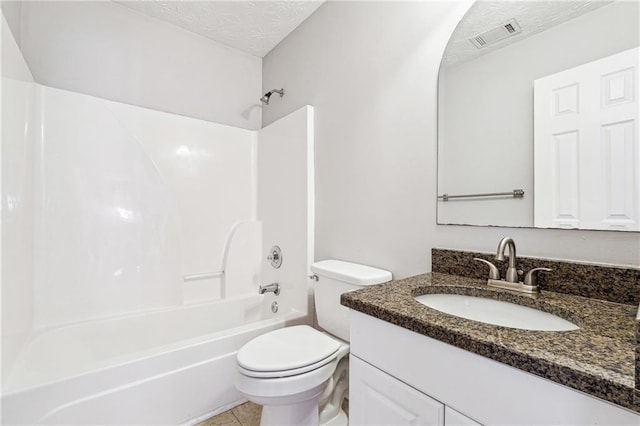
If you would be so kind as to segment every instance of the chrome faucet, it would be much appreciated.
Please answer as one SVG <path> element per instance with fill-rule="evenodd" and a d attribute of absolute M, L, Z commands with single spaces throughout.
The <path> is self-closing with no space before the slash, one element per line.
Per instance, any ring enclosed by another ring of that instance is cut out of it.
<path fill-rule="evenodd" d="M 498 247 L 495 259 L 499 261 L 505 261 L 504 253 L 507 246 L 509 250 L 509 261 L 508 268 L 506 272 L 505 281 L 513 283 L 519 283 L 518 273 L 516 267 L 516 248 L 515 243 L 513 239 L 509 237 L 505 237 L 500 240 Z"/>
<path fill-rule="evenodd" d="M 259 294 L 264 294 L 268 292 L 273 292 L 276 296 L 280 294 L 280 288 L 279 283 L 275 282 L 267 285 L 260 285 L 259 288 Z"/>
<path fill-rule="evenodd" d="M 506 274 L 505 280 L 501 280 L 499 271 L 494 264 L 486 260 L 479 258 L 474 258 L 474 260 L 481 261 L 489 266 L 489 277 L 487 281 L 487 286 L 516 291 L 529 294 L 536 294 L 540 292 L 537 283 L 537 272 L 551 272 L 550 268 L 534 268 L 525 275 L 524 283 L 519 281 L 519 275 L 516 266 L 516 249 L 514 239 L 507 237 L 500 239 L 495 258 L 497 261 L 505 261 L 505 250 L 508 246 L 509 252 L 509 262 Z"/>

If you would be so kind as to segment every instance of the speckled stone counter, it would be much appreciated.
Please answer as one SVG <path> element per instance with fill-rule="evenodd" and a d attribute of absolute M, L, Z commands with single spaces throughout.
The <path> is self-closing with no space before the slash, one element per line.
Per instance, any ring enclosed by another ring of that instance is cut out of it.
<path fill-rule="evenodd" d="M 544 267 L 553 269 L 552 273 L 538 275 L 538 284 L 541 289 L 561 293 L 573 294 L 585 297 L 638 306 L 640 302 L 640 268 L 595 264 L 518 256 L 516 260 L 517 269 L 528 271 L 536 267 Z M 486 253 L 434 248 L 432 248 L 432 271 L 479 279 L 487 277 L 488 269 L 472 259 L 478 257 L 494 263 L 502 271 L 500 276 L 504 278 L 508 262 L 496 262 L 494 253 Z"/>
<path fill-rule="evenodd" d="M 640 413 L 640 392 L 636 387 L 635 375 L 638 369 L 636 362 L 638 341 L 636 334 L 640 324 L 637 318 L 638 307 L 566 294 L 546 292 L 533 296 L 488 287 L 485 280 L 469 278 L 439 273 L 430 273 L 342 294 L 341 303 L 350 308 L 413 331 L 528 372 L 614 403 Z M 551 332 L 521 330 L 487 324 L 449 315 L 420 304 L 413 297 L 430 293 L 443 293 L 479 296 L 515 303 L 548 312 L 573 322 L 581 328 L 575 331 Z"/>

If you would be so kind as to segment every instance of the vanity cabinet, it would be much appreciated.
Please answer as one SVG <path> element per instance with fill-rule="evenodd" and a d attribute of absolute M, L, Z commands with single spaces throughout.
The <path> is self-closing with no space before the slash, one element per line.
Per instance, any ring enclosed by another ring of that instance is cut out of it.
<path fill-rule="evenodd" d="M 351 310 L 350 421 L 351 425 L 425 425 L 560 424 L 583 425 L 610 424 L 639 426 L 640 417 L 637 413 L 520 370 L 367 315 Z"/>
<path fill-rule="evenodd" d="M 390 425 L 443 425 L 445 410 L 444 405 L 356 357 L 351 354 L 350 359 L 350 391 L 349 402 L 350 406 L 349 423 L 353 426 Z"/>
<path fill-rule="evenodd" d="M 410 386 L 363 361 L 356 356 L 350 355 L 350 425 L 357 426 L 389 425 L 436 426 L 478 426 L 478 423 Z"/>

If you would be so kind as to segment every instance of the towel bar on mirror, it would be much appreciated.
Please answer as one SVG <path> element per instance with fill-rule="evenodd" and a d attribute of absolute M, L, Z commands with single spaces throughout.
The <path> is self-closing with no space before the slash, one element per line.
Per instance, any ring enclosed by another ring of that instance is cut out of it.
<path fill-rule="evenodd" d="M 514 189 L 514 190 L 507 192 L 483 193 L 472 194 L 454 195 L 444 194 L 437 197 L 438 199 L 442 199 L 444 201 L 449 201 L 450 199 L 467 198 L 493 197 L 502 196 L 511 196 L 514 198 L 524 198 L 524 190 L 520 189 Z"/>

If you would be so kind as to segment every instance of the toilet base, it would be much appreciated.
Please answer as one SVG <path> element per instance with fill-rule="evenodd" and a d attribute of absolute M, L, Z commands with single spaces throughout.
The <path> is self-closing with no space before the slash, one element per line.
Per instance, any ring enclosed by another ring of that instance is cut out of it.
<path fill-rule="evenodd" d="M 274 398 L 268 398 L 260 402 L 268 402 L 263 407 L 260 424 L 260 426 L 317 426 L 319 423 L 319 410 L 318 405 L 323 386 L 318 386 L 313 389 L 303 393 L 293 398 L 286 398 L 286 404 L 284 399 Z"/>
<path fill-rule="evenodd" d="M 347 426 L 348 424 L 348 418 L 345 412 L 341 409 L 337 415 L 325 423 L 322 423 L 318 426 Z"/>
<path fill-rule="evenodd" d="M 318 425 L 318 406 L 317 401 L 310 401 L 293 405 L 281 406 L 265 406 L 263 409 L 260 424 L 260 426 L 283 426 L 306 425 L 310 426 L 314 425 Z"/>
<path fill-rule="evenodd" d="M 305 403 L 285 406 L 263 406 L 260 426 L 286 426 L 290 425 L 323 426 L 348 426 L 348 418 L 345 412 L 342 410 L 334 417 L 325 423 L 319 423 L 318 408 L 317 401 L 309 401 Z"/>

